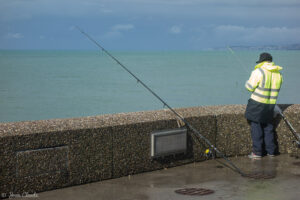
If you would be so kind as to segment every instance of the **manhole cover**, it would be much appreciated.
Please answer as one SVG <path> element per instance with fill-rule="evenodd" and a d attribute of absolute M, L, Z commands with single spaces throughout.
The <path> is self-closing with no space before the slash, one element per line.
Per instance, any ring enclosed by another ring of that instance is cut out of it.
<path fill-rule="evenodd" d="M 275 175 L 270 174 L 258 173 L 250 173 L 242 175 L 244 177 L 256 179 L 270 179 L 275 178 Z"/>
<path fill-rule="evenodd" d="M 300 166 L 300 162 L 295 162 L 292 164 L 299 166 Z"/>
<path fill-rule="evenodd" d="M 199 188 L 183 188 L 185 189 L 181 189 L 175 190 L 176 193 L 186 195 L 200 195 L 198 196 L 206 195 L 214 193 L 214 191 L 209 189 Z"/>

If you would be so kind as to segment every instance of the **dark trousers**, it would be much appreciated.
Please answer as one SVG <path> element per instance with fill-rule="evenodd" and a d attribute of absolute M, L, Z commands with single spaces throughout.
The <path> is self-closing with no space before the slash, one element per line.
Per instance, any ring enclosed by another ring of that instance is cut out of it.
<path fill-rule="evenodd" d="M 265 152 L 271 155 L 274 155 L 275 153 L 276 147 L 274 135 L 273 126 L 271 123 L 268 123 L 264 124 L 251 121 L 251 134 L 253 145 L 253 152 L 257 155 L 258 155 L 262 156 Z"/>

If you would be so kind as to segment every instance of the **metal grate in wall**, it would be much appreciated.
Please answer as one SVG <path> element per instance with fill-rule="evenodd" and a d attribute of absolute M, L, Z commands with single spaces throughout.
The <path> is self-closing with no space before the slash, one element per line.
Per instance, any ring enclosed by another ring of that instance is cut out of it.
<path fill-rule="evenodd" d="M 186 153 L 187 149 L 187 129 L 185 128 L 179 128 L 175 129 L 171 129 L 158 131 L 151 133 L 151 156 L 152 158 L 178 154 L 179 153 Z"/>

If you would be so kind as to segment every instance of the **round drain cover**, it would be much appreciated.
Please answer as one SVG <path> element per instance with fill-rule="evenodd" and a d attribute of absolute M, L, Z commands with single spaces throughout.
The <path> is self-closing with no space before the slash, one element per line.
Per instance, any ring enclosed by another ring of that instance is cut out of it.
<path fill-rule="evenodd" d="M 258 173 L 250 173 L 242 175 L 244 177 L 256 179 L 270 179 L 275 178 L 275 175 L 270 174 Z"/>
<path fill-rule="evenodd" d="M 176 193 L 186 195 L 200 195 L 198 196 L 206 195 L 214 193 L 214 191 L 209 189 L 199 188 L 183 188 L 185 189 L 181 189 L 175 190 Z"/>

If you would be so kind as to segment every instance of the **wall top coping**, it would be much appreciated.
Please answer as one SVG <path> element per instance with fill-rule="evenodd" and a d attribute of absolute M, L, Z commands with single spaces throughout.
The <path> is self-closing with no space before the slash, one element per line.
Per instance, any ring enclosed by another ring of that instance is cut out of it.
<path fill-rule="evenodd" d="M 13 122 L 5 123 L 0 123 L 0 137 L 5 137 L 9 136 L 22 135 L 41 133 L 59 132 L 71 130 L 92 129 L 115 126 L 149 122 L 176 119 L 176 116 L 168 109 L 162 109 L 164 110 L 148 111 L 134 112 L 126 113 L 108 114 L 96 116 L 83 117 L 79 118 L 59 119 L 55 119 L 32 121 Z M 205 106 L 195 107 L 181 108 L 173 109 L 185 118 L 207 116 L 214 116 L 230 114 L 243 114 L 245 110 L 246 106 L 244 105 L 220 105 L 216 106 Z M 283 112 L 296 112 L 300 113 L 300 104 L 296 104 L 294 105 L 286 105 L 287 109 Z"/>

